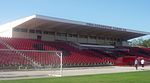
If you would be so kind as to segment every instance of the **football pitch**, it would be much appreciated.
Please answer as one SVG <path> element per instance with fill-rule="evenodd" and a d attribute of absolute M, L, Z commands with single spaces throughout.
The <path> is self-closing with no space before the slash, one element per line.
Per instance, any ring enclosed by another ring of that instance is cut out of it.
<path fill-rule="evenodd" d="M 75 76 L 58 77 L 50 78 L 42 78 L 30 79 L 10 80 L 1 80 L 0 83 L 150 83 L 150 71 L 138 71 L 136 72 L 121 73 L 105 74 L 91 75 Z"/>

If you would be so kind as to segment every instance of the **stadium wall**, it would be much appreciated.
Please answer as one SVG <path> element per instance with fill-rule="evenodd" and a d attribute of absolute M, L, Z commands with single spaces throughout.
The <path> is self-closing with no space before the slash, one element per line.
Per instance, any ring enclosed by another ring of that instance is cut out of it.
<path fill-rule="evenodd" d="M 2 37 L 9 37 L 18 38 L 22 38 L 37 39 L 37 37 L 41 37 L 41 40 L 48 41 L 53 41 L 58 40 L 69 41 L 81 43 L 97 44 L 104 45 L 116 45 L 121 46 L 123 43 L 123 45 L 127 45 L 126 41 L 122 42 L 123 41 L 118 41 L 117 39 L 109 37 L 110 38 L 106 37 L 102 37 L 102 38 L 97 36 L 85 34 L 73 33 L 58 32 L 54 32 L 49 29 L 47 30 L 38 29 L 38 31 L 36 28 L 28 27 L 29 28 L 23 27 L 14 27 L 18 25 L 17 22 L 14 26 L 14 23 L 10 23 L 12 22 L 8 23 L 4 25 L 3 25 L 0 27 L 4 29 L 5 30 L 1 30 L 0 35 Z"/>
<path fill-rule="evenodd" d="M 59 32 L 52 32 L 48 30 L 46 30 L 46 32 L 50 32 L 49 33 L 45 33 L 45 31 L 43 31 L 39 29 L 40 30 L 36 30 L 35 28 L 35 30 L 20 28 L 14 28 L 12 32 L 13 36 L 11 37 L 16 38 L 25 38 L 34 39 L 38 39 L 46 41 L 53 41 L 58 40 L 69 41 L 81 43 L 97 44 L 104 45 L 120 45 L 122 44 L 121 41 L 118 41 L 113 38 L 100 38 L 96 36 L 87 35 L 81 34 L 74 34 Z"/>

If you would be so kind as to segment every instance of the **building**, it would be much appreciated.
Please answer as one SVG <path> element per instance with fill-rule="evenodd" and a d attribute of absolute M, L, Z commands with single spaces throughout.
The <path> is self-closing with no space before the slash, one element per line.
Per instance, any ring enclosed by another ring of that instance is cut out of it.
<path fill-rule="evenodd" d="M 117 27 L 103 25 L 90 23 L 83 22 L 57 18 L 39 15 L 34 15 L 27 17 L 14 21 L 4 24 L 0 26 L 1 30 L 0 32 L 0 36 L 7 37 L 20 38 L 35 39 L 47 41 L 54 41 L 58 40 L 65 41 L 69 41 L 81 44 L 94 45 L 116 46 L 127 46 L 128 44 L 127 40 L 138 37 L 150 34 L 149 32 L 145 32 L 128 29 L 121 28 Z"/>

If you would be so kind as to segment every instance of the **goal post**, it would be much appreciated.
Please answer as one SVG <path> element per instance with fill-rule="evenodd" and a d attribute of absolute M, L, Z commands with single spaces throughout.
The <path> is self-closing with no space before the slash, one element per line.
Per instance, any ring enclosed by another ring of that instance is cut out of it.
<path fill-rule="evenodd" d="M 15 70 L 32 70 L 49 71 L 49 76 L 60 76 L 58 77 L 62 76 L 63 65 L 61 64 L 63 64 L 62 57 L 63 56 L 61 51 L 53 51 L 37 50 L 18 50 L 12 49 L 14 50 L 6 49 L 0 49 L 0 57 L 2 57 L 2 59 L 0 59 L 0 70 L 4 69 Z"/>
<path fill-rule="evenodd" d="M 62 61 L 63 63 L 62 58 L 62 52 L 60 51 L 55 53 L 58 55 L 56 56 L 60 57 L 60 74 L 62 77 L 63 71 L 62 72 L 63 65 Z M 60 54 L 61 55 L 58 54 L 59 52 Z"/>

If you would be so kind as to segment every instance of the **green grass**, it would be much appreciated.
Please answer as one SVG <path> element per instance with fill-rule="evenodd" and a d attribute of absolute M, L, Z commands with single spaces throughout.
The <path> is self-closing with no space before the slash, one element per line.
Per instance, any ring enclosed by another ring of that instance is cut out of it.
<path fill-rule="evenodd" d="M 46 78 L 32 79 L 16 80 L 1 80 L 0 83 L 150 83 L 150 71 L 140 71 L 142 72 L 137 72 L 123 73 L 107 74 L 92 75 L 80 76 L 62 77 L 60 78 Z"/>

